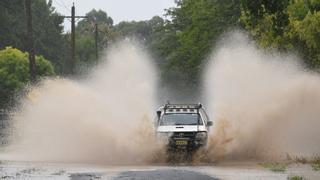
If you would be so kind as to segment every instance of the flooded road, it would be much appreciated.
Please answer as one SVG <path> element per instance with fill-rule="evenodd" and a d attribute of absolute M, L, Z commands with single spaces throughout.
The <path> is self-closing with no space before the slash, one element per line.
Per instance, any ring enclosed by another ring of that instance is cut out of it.
<path fill-rule="evenodd" d="M 41 163 L 3 162 L 0 165 L 0 179 L 41 179 L 76 180 L 89 180 L 100 179 L 123 180 L 127 180 L 131 179 L 136 180 L 144 179 L 142 180 L 151 179 L 159 180 L 166 179 L 171 179 L 175 180 L 182 179 L 212 180 L 221 179 L 247 179 L 281 179 L 285 180 L 292 176 L 301 176 L 307 179 L 320 179 L 320 172 L 312 170 L 311 166 L 304 164 L 295 164 L 289 165 L 288 169 L 284 172 L 273 172 L 260 166 L 256 163 L 235 163 L 213 164 L 205 164 L 197 166 L 187 165 L 176 165 L 172 166 L 164 165 L 138 166 L 105 166 L 89 165 L 67 164 Z"/>

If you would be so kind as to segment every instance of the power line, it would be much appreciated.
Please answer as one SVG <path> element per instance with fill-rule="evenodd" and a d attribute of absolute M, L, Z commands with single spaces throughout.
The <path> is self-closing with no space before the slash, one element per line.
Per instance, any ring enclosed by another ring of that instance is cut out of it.
<path fill-rule="evenodd" d="M 75 8 L 74 3 L 71 8 L 71 16 L 62 16 L 65 18 L 71 18 L 71 58 L 69 62 L 68 60 L 68 72 L 69 74 L 73 74 L 74 72 L 74 68 L 76 60 L 75 51 L 75 19 L 78 18 L 88 18 L 85 16 L 75 16 Z"/>
<path fill-rule="evenodd" d="M 70 10 L 66 5 L 63 0 L 59 0 L 65 8 L 66 9 L 70 12 L 72 12 Z"/>
<path fill-rule="evenodd" d="M 58 2 L 57 0 L 53 0 L 56 4 L 57 5 L 62 8 L 68 11 L 66 12 L 69 13 L 71 12 L 70 9 L 68 9 L 65 5 L 60 3 L 62 1 Z"/>

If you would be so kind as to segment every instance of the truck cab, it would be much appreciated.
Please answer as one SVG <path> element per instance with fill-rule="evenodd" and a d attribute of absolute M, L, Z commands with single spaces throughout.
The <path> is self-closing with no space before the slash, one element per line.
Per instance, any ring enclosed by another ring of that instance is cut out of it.
<path fill-rule="evenodd" d="M 213 123 L 209 119 L 202 104 L 172 104 L 168 103 L 158 109 L 157 114 L 156 131 L 158 138 L 165 142 L 169 150 L 181 149 L 190 150 L 195 150 L 207 144 L 208 135 L 210 127 Z"/>

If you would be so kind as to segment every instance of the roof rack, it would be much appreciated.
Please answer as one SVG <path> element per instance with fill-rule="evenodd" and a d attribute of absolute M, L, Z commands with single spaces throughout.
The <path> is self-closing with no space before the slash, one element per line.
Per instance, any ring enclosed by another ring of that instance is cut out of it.
<path fill-rule="evenodd" d="M 164 105 L 164 110 L 169 109 L 198 109 L 202 108 L 202 104 L 201 103 L 195 104 L 170 104 L 168 101 L 168 103 Z"/>

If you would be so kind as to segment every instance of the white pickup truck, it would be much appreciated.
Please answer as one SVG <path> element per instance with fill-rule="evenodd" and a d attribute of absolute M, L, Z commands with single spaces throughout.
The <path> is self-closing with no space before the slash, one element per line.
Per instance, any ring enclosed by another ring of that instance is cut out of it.
<path fill-rule="evenodd" d="M 165 141 L 169 150 L 184 149 L 190 151 L 195 150 L 202 146 L 206 145 L 208 137 L 209 128 L 213 123 L 209 119 L 202 105 L 203 104 L 172 104 L 168 103 L 158 109 L 157 113 L 157 117 L 156 130 L 158 138 Z"/>

